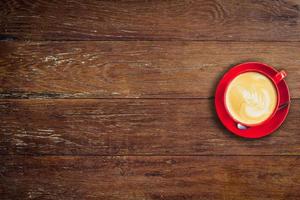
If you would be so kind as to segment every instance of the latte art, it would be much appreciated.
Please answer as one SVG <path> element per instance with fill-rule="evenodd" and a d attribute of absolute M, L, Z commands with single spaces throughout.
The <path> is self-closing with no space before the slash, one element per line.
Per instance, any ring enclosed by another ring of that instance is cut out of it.
<path fill-rule="evenodd" d="M 277 102 L 277 93 L 272 81 L 267 77 L 257 72 L 247 72 L 240 75 L 233 79 L 229 85 L 225 95 L 225 102 L 229 112 L 233 118 L 242 123 L 249 124 L 247 125 L 257 124 L 266 120 L 273 112 L 276 106 Z"/>

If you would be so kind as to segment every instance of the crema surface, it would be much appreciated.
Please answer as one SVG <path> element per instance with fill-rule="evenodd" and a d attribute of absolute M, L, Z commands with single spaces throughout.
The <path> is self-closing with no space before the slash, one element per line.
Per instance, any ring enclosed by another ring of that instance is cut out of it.
<path fill-rule="evenodd" d="M 262 74 L 257 72 L 247 72 L 237 76 L 237 77 L 232 80 L 228 87 L 225 95 L 225 99 L 228 110 L 232 117 L 238 121 L 250 125 L 260 123 L 266 120 L 273 112 L 276 106 L 277 102 L 277 92 L 275 87 L 270 79 Z"/>

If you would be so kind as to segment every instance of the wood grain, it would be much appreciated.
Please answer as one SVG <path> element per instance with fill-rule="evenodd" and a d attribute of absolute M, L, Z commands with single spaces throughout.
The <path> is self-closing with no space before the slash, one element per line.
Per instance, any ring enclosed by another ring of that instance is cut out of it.
<path fill-rule="evenodd" d="M 293 98 L 300 98 L 300 59 L 299 55 L 300 49 L 300 42 L 277 42 L 273 43 L 259 42 L 152 42 L 126 42 L 109 41 L 105 42 L 0 42 L 0 98 L 7 98 L 129 98 L 202 98 L 213 97 L 217 83 L 223 74 L 234 65 L 246 61 L 258 61 L 267 63 L 279 69 L 285 69 L 288 74 L 287 81 Z"/>
<path fill-rule="evenodd" d="M 221 125 L 215 113 L 213 100 L 201 99 L 170 99 L 166 100 L 152 99 L 141 100 L 137 99 L 105 99 L 101 100 L 93 99 L 58 99 L 54 100 L 0 100 L 0 154 L 52 155 L 300 155 L 300 137 L 298 123 L 300 119 L 300 100 L 293 100 L 288 118 L 279 130 L 272 135 L 258 140 L 246 140 L 232 135 Z"/>
<path fill-rule="evenodd" d="M 299 157 L 242 157 L 238 156 L 228 157 L 194 156 L 190 157 L 182 156 L 177 157 L 167 156 L 163 157 L 159 156 L 143 157 L 51 157 L 47 156 L 39 157 L 1 156 L 0 163 L 1 176 L 0 183 L 0 191 L 1 199 L 77 199 L 112 199 L 116 200 L 123 199 L 138 200 L 143 199 L 147 200 L 202 199 L 206 200 L 215 199 L 225 199 L 238 200 L 242 199 L 255 200 L 300 199 L 300 173 L 299 169 L 300 161 Z"/>
<path fill-rule="evenodd" d="M 300 2 L 296 0 L 283 1 L 255 0 L 204 0 L 196 1 L 190 0 L 162 1 L 158 0 L 144 1 L 108 1 L 86 0 L 73 1 L 59 0 L 50 1 L 38 0 L 1 0 L 0 5 L 0 33 L 2 39 L 35 40 L 197 40 L 252 41 L 299 41 L 300 35 Z"/>
<path fill-rule="evenodd" d="M 87 0 L 0 0 L 0 72 L 0 199 L 59 199 L 156 200 L 209 199 L 252 200 L 300 199 L 300 136 L 299 132 L 300 110 L 300 0 L 181 0 L 140 0 L 109 1 Z M 214 111 L 214 92 L 218 81 L 229 68 L 244 61 L 261 61 L 288 72 L 287 82 L 292 96 L 291 110 L 282 127 L 270 136 L 257 140 L 248 140 L 233 136 L 221 125 Z"/>

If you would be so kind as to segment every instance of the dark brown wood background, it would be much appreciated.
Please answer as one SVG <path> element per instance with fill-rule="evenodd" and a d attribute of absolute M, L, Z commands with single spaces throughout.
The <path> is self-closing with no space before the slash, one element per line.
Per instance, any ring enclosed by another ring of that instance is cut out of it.
<path fill-rule="evenodd" d="M 251 200 L 300 199 L 300 0 L 294 0 L 156 0 L 108 1 L 86 0 L 0 0 L 0 199 L 110 199 L 143 200 L 220 199 L 224 200 L 243 199 Z M 261 61 L 288 72 L 287 80 L 292 98 L 290 114 L 282 126 L 270 136 L 257 140 L 247 140 L 232 135 L 219 122 L 214 109 L 214 92 L 219 79 L 231 66 L 246 61 Z"/>

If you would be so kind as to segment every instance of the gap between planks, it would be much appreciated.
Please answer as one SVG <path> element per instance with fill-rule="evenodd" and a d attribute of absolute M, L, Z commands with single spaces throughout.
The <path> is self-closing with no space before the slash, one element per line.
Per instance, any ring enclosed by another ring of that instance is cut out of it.
<path fill-rule="evenodd" d="M 11 157 L 9 156 L 16 157 L 300 157 L 300 155 L 287 155 L 269 154 L 265 155 L 261 154 L 251 154 L 247 155 L 241 154 L 127 154 L 114 154 L 110 155 L 104 154 L 82 154 L 78 155 L 74 154 L 39 154 L 41 155 L 35 154 L 0 154 L 0 157 Z"/>

